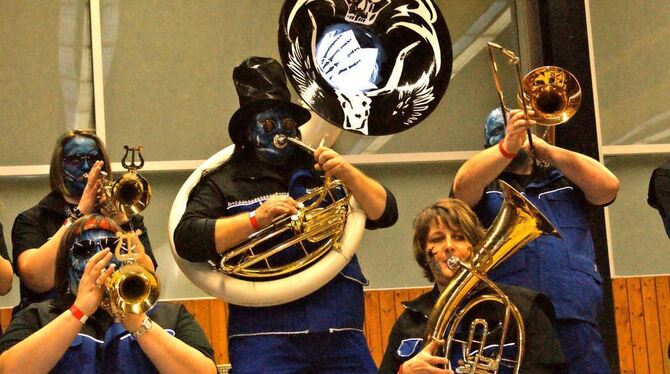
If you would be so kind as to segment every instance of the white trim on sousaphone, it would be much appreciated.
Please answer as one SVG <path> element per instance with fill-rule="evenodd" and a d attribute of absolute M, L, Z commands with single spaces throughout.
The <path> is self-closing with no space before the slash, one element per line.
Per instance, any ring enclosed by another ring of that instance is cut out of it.
<path fill-rule="evenodd" d="M 238 279 L 212 269 L 208 262 L 194 263 L 181 258 L 176 251 L 173 236 L 176 227 L 184 213 L 190 192 L 197 185 L 204 170 L 213 168 L 227 161 L 233 153 L 234 144 L 218 152 L 203 163 L 190 175 L 175 197 L 169 218 L 168 234 L 171 251 L 178 266 L 191 282 L 211 296 L 222 299 L 232 304 L 248 306 L 269 306 L 287 303 L 298 299 L 316 291 L 336 276 L 352 258 L 359 246 L 365 228 L 366 216 L 352 195 L 346 225 L 339 241 L 341 245 L 341 251 L 331 250 L 318 261 L 306 269 L 284 278 L 268 281 L 253 281 Z"/>

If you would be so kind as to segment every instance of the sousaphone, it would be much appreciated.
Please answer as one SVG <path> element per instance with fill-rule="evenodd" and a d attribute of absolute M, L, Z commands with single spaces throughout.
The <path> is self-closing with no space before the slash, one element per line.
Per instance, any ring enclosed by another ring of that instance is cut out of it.
<path fill-rule="evenodd" d="M 289 80 L 304 102 L 322 118 L 342 129 L 365 135 L 384 135 L 406 130 L 421 122 L 437 105 L 447 87 L 451 72 L 452 54 L 448 29 L 437 7 L 431 0 L 358 0 L 287 0 L 283 6 L 279 26 L 279 48 L 282 61 Z M 260 231 L 224 255 L 214 272 L 210 263 L 193 263 L 181 258 L 175 250 L 172 234 L 184 212 L 190 191 L 198 183 L 203 172 L 226 162 L 234 151 L 232 145 L 213 156 L 192 173 L 175 198 L 169 221 L 169 238 L 173 254 L 179 267 L 194 284 L 209 294 L 237 305 L 264 306 L 283 304 L 303 297 L 319 289 L 339 273 L 354 256 L 362 237 L 367 217 L 351 195 L 346 204 L 324 207 L 307 202 L 296 217 L 283 217 L 268 229 Z M 308 241 L 307 247 L 319 246 L 319 253 L 310 252 L 294 266 L 264 269 L 256 267 L 273 262 L 266 255 L 298 246 L 298 241 Z M 295 236 L 269 248 L 257 244 L 292 231 Z M 335 221 L 344 223 L 344 227 L 328 230 L 328 237 L 310 230 L 333 226 Z M 306 139 L 300 148 L 309 149 L 322 138 Z M 325 211 L 339 212 L 324 218 Z M 323 188 L 329 188 L 330 182 L 326 182 Z"/>

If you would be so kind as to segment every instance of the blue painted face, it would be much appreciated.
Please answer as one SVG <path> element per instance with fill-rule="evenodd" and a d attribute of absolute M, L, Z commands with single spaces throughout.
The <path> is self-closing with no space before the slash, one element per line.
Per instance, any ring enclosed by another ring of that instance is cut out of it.
<path fill-rule="evenodd" d="M 502 112 L 500 108 L 494 108 L 488 115 L 485 122 L 485 147 L 487 148 L 497 144 L 505 137 L 505 123 Z"/>
<path fill-rule="evenodd" d="M 64 185 L 69 195 L 77 198 L 81 196 L 88 180 L 83 175 L 89 172 L 96 161 L 103 160 L 103 156 L 95 141 L 90 138 L 82 136 L 76 136 L 66 142 L 63 149 L 63 159 L 62 164 Z"/>
<path fill-rule="evenodd" d="M 255 152 L 258 158 L 267 163 L 275 165 L 280 165 L 290 158 L 294 151 L 295 147 L 293 143 L 289 143 L 283 148 L 277 148 L 273 142 L 275 135 L 282 134 L 291 137 L 296 137 L 298 133 L 298 126 L 296 122 L 292 117 L 288 110 L 281 108 L 271 108 L 257 114 L 254 118 L 254 125 L 251 134 L 252 138 L 252 142 L 255 148 Z"/>
<path fill-rule="evenodd" d="M 92 256 L 106 248 L 114 251 L 118 242 L 118 239 L 113 232 L 105 230 L 94 230 L 86 230 L 78 236 L 70 250 L 69 256 L 70 260 L 70 265 L 68 271 L 70 285 L 72 290 L 76 294 L 80 280 L 83 275 L 86 264 Z M 109 264 L 115 264 L 117 270 L 122 264 L 114 257 Z"/>

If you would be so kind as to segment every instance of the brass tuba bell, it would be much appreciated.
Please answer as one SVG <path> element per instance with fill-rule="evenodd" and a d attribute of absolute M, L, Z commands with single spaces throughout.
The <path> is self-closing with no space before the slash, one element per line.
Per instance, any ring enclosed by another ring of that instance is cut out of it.
<path fill-rule="evenodd" d="M 455 272 L 438 299 L 429 318 L 424 331 L 425 346 L 433 340 L 442 344 L 445 356 L 449 358 L 456 344 L 460 344 L 463 355 L 463 364 L 455 372 L 460 373 L 496 373 L 502 365 L 514 367 L 514 373 L 518 372 L 523 359 L 525 335 L 523 320 L 517 308 L 501 290 L 487 277 L 487 273 L 515 253 L 530 241 L 544 234 L 560 237 L 557 231 L 538 209 L 524 197 L 505 182 L 499 181 L 504 198 L 501 209 L 483 239 L 475 246 L 469 260 L 462 261 L 453 256 L 449 261 L 449 265 Z M 500 339 L 494 343 L 500 347 L 492 354 L 486 355 L 483 348 L 487 345 L 486 339 L 491 327 L 482 319 L 474 319 L 466 330 L 468 334 L 466 340 L 456 339 L 456 333 L 470 311 L 486 302 L 500 303 L 504 308 L 504 316 L 500 329 Z M 508 341 L 507 336 L 513 330 L 516 334 L 514 339 L 517 348 L 516 357 L 512 360 L 503 358 L 504 342 Z M 493 293 L 473 295 L 475 290 L 482 282 Z M 510 323 L 516 323 L 516 329 L 511 328 Z"/>

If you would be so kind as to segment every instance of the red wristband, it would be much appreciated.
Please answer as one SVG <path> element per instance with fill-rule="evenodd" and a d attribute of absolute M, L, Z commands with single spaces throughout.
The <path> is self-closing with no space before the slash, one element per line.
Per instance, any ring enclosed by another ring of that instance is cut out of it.
<path fill-rule="evenodd" d="M 85 313 L 74 304 L 73 303 L 69 310 L 73 316 L 77 319 L 83 324 L 85 324 L 85 323 L 88 318 L 88 316 L 84 314 Z"/>
<path fill-rule="evenodd" d="M 261 228 L 256 218 L 256 211 L 254 210 L 249 212 L 249 219 L 251 226 L 255 229 L 253 230 L 258 230 Z"/>
<path fill-rule="evenodd" d="M 516 155 L 516 153 L 511 153 L 506 151 L 503 146 L 503 141 L 501 140 L 498 144 L 498 148 L 500 152 L 503 156 L 504 157 L 508 159 L 514 159 L 514 158 Z"/>

